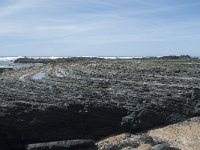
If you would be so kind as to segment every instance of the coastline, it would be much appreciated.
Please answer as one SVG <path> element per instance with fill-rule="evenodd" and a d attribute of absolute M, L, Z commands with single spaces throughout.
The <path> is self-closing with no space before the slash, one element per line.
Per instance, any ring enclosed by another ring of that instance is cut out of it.
<path fill-rule="evenodd" d="M 198 116 L 200 112 L 199 107 L 200 102 L 199 99 L 200 91 L 199 60 L 187 59 L 136 59 L 110 59 L 88 58 L 72 58 L 68 59 L 63 59 L 51 60 L 46 65 L 21 68 L 16 70 L 8 70 L 0 74 L 0 95 L 1 103 L 0 107 L 1 113 L 0 118 L 1 122 L 0 127 L 2 130 L 0 136 L 0 145 L 6 149 L 8 145 L 13 149 L 17 150 L 25 149 L 28 144 L 33 144 L 57 141 L 83 139 L 89 139 L 96 142 L 113 134 L 128 133 L 137 133 L 159 127 L 181 122 L 193 117 Z"/>

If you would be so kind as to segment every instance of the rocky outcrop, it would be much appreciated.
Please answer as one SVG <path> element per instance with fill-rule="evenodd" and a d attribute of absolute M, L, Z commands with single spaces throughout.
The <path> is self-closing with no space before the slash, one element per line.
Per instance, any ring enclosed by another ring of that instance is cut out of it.
<path fill-rule="evenodd" d="M 67 63 L 80 61 L 95 60 L 102 60 L 102 58 L 98 58 L 92 57 L 93 58 L 85 57 L 77 57 L 61 58 L 54 59 L 46 58 L 33 58 L 26 57 L 22 58 L 19 58 L 14 61 L 14 63 L 41 63 L 45 64 L 54 63 L 60 63 L 69 62 Z"/>
<path fill-rule="evenodd" d="M 174 59 L 190 59 L 192 58 L 188 55 L 182 55 L 180 56 L 173 55 L 169 56 L 164 56 L 159 58 L 162 59 L 167 59 L 168 60 L 169 59 L 173 60 Z"/>
<path fill-rule="evenodd" d="M 0 77 L 0 146 L 6 150 L 20 150 L 25 149 L 26 144 L 79 139 L 89 139 L 98 140 L 104 137 L 121 132 L 130 132 L 134 133 L 156 127 L 179 122 L 187 119 L 191 117 L 199 115 L 199 109 L 200 67 L 199 63 L 187 61 L 182 64 L 168 61 L 151 60 L 120 60 L 90 59 L 73 59 L 73 61 L 59 62 L 38 67 L 38 66 L 3 72 Z M 41 72 L 46 75 L 38 78 Z M 57 74 L 62 72 L 62 76 Z M 128 145 L 134 147 L 134 145 Z"/>

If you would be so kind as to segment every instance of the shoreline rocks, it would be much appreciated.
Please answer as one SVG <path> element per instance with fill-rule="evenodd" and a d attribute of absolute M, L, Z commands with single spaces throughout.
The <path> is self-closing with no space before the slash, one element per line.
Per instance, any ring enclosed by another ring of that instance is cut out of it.
<path fill-rule="evenodd" d="M 34 59 L 36 58 L 30 58 L 26 57 L 24 58 L 19 58 L 14 61 L 14 63 L 38 63 L 46 64 L 55 63 L 53 64 L 58 63 L 73 62 L 80 61 L 95 60 L 103 60 L 102 58 L 92 57 L 93 58 L 85 57 L 77 57 L 61 58 L 54 59 L 46 58 L 40 58 Z"/>
<path fill-rule="evenodd" d="M 131 134 L 127 133 L 116 135 L 111 136 L 96 142 L 96 144 L 99 150 L 109 150 L 107 149 L 116 150 L 127 150 L 131 149 L 140 150 L 198 150 L 200 145 L 199 138 L 200 134 L 198 131 L 200 127 L 200 117 L 195 117 L 179 123 L 163 127 L 160 127 L 146 131 L 142 132 L 143 133 Z"/>
<path fill-rule="evenodd" d="M 25 149 L 25 145 L 32 143 L 41 143 L 53 141 L 58 141 L 80 139 L 90 139 L 97 140 L 114 134 L 126 132 L 135 133 L 151 129 L 156 127 L 163 126 L 183 121 L 194 116 L 199 116 L 199 105 L 200 101 L 199 97 L 200 79 L 200 62 L 193 62 L 185 60 L 184 62 L 168 61 L 153 59 L 148 60 L 132 59 L 126 60 L 120 59 L 112 60 L 89 58 L 80 59 L 78 58 L 66 62 L 63 61 L 44 65 L 3 72 L 0 76 L 0 146 L 7 150 L 21 150 Z M 48 74 L 39 78 L 32 78 L 40 72 L 48 72 Z M 62 74 L 68 75 L 58 76 L 58 68 L 62 68 Z"/>

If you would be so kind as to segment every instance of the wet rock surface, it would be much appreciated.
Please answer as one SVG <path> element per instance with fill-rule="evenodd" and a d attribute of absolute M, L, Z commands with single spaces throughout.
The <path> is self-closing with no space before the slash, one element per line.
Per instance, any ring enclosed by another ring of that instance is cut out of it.
<path fill-rule="evenodd" d="M 191 59 L 172 60 L 152 59 L 129 59 L 125 60 L 121 59 L 112 60 L 96 59 L 80 59 L 76 58 L 68 61 L 47 62 L 50 63 L 40 67 L 23 68 L 16 71 L 9 71 L 3 72 L 0 76 L 0 144 L 3 149 L 10 150 L 17 149 L 21 150 L 25 148 L 27 144 L 78 139 L 92 139 L 97 140 L 115 133 L 126 132 L 137 132 L 160 126 L 176 123 L 187 119 L 199 115 L 200 92 L 200 61 Z M 45 76 L 41 78 L 33 78 L 41 72 L 45 72 Z"/>

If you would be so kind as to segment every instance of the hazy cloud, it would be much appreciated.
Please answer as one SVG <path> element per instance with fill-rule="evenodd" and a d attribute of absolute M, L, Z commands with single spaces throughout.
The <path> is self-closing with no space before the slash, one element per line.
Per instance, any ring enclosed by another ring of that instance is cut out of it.
<path fill-rule="evenodd" d="M 159 55 L 163 49 L 168 53 L 183 53 L 179 49 L 191 48 L 191 54 L 196 55 L 199 48 L 200 32 L 200 9 L 199 11 L 200 2 L 196 0 L 172 0 L 128 0 L 124 1 L 120 0 L 61 0 L 57 1 L 53 0 L 2 0 L 0 3 L 0 55 L 13 55 L 18 53 L 20 55 L 52 55 L 78 55 L 82 54 L 89 55 L 102 55 L 105 51 L 108 54 L 141 55 Z M 170 50 L 175 48 L 177 51 Z"/>

